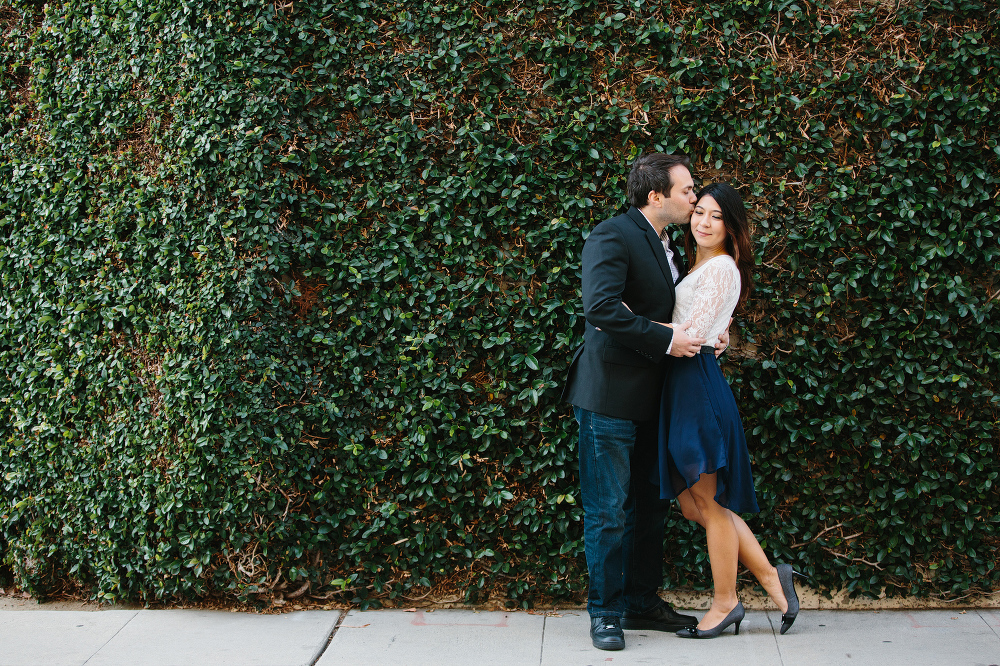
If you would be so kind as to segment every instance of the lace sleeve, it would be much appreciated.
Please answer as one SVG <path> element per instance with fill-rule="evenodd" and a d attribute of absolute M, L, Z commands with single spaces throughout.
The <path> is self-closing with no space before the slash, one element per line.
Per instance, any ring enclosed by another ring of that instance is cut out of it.
<path fill-rule="evenodd" d="M 711 264 L 707 265 L 696 287 L 690 313 L 687 319 L 692 325 L 687 332 L 691 336 L 706 338 L 721 317 L 730 317 L 738 299 L 740 287 L 740 274 L 735 264 L 729 261 L 713 260 Z"/>

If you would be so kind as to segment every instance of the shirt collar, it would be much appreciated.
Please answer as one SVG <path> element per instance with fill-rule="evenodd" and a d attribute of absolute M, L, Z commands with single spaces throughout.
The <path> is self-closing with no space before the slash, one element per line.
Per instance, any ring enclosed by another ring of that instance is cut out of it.
<path fill-rule="evenodd" d="M 666 226 L 662 231 L 657 234 L 661 241 L 667 241 L 668 237 Z M 656 228 L 650 220 L 645 215 L 640 209 L 637 209 L 640 213 L 647 221 L 656 233 Z"/>

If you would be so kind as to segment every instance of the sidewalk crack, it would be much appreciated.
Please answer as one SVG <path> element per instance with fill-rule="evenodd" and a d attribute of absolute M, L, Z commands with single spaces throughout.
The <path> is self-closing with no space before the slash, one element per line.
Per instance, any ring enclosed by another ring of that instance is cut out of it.
<path fill-rule="evenodd" d="M 765 611 L 765 616 L 767 619 L 772 632 L 772 638 L 774 641 L 779 660 L 779 665 L 784 666 L 784 662 L 779 641 L 778 640 L 778 634 L 776 633 L 774 625 L 771 619 L 771 611 Z"/>
<path fill-rule="evenodd" d="M 976 614 L 980 617 L 987 626 L 994 634 L 1000 640 L 1000 635 L 997 631 L 988 621 L 982 614 L 981 610 L 976 610 Z"/>
<path fill-rule="evenodd" d="M 540 650 L 539 666 L 541 666 L 543 660 L 544 652 L 544 645 L 546 625 L 547 621 L 548 613 L 544 613 L 543 616 L 543 621 Z"/>
<path fill-rule="evenodd" d="M 82 666 L 85 666 L 111 642 L 141 611 L 135 611 L 131 617 L 120 627 L 118 631 L 103 644 L 84 662 Z"/>
<path fill-rule="evenodd" d="M 329 647 L 335 635 L 342 624 L 345 620 L 349 612 L 348 610 L 341 611 L 340 615 L 325 644 L 316 656 L 310 663 L 310 666 L 315 666 L 325 653 Z"/>

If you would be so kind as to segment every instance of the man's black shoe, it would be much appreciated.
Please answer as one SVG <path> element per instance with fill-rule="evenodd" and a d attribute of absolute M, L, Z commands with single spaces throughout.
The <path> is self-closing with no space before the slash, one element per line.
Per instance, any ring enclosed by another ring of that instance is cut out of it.
<path fill-rule="evenodd" d="M 679 614 L 671 608 L 669 604 L 661 601 L 659 605 L 644 613 L 638 613 L 626 611 L 621 621 L 621 628 L 631 630 L 649 630 L 675 632 L 686 627 L 697 625 L 698 620 L 693 616 Z"/>
<path fill-rule="evenodd" d="M 621 620 L 616 616 L 591 617 L 591 628 L 590 633 L 594 647 L 604 650 L 619 650 L 623 649 L 625 645 L 624 636 L 621 625 Z"/>

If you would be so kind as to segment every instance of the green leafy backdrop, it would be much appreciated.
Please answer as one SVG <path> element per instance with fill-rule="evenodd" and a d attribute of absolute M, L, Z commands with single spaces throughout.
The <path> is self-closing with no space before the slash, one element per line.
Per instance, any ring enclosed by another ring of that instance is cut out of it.
<path fill-rule="evenodd" d="M 700 182 L 727 180 L 740 187 L 752 210 L 759 285 L 734 329 L 737 339 L 724 364 L 745 418 L 763 512 L 751 521 L 769 553 L 806 571 L 822 589 L 952 598 L 998 589 L 1000 382 L 999 9 L 985 1 L 758 0 L 694 2 L 574 0 L 469 3 L 145 0 L 16 2 L 0 6 L 0 577 L 41 595 L 72 589 L 107 600 L 322 598 L 367 604 L 448 591 L 474 602 L 496 594 L 514 604 L 578 596 L 586 586 L 573 419 L 558 397 L 571 354 L 582 339 L 579 255 L 589 228 L 622 208 L 627 163 L 643 151 L 687 152 Z M 705 587 L 711 580 L 702 536 L 676 512 L 669 521 L 667 585 Z"/>

